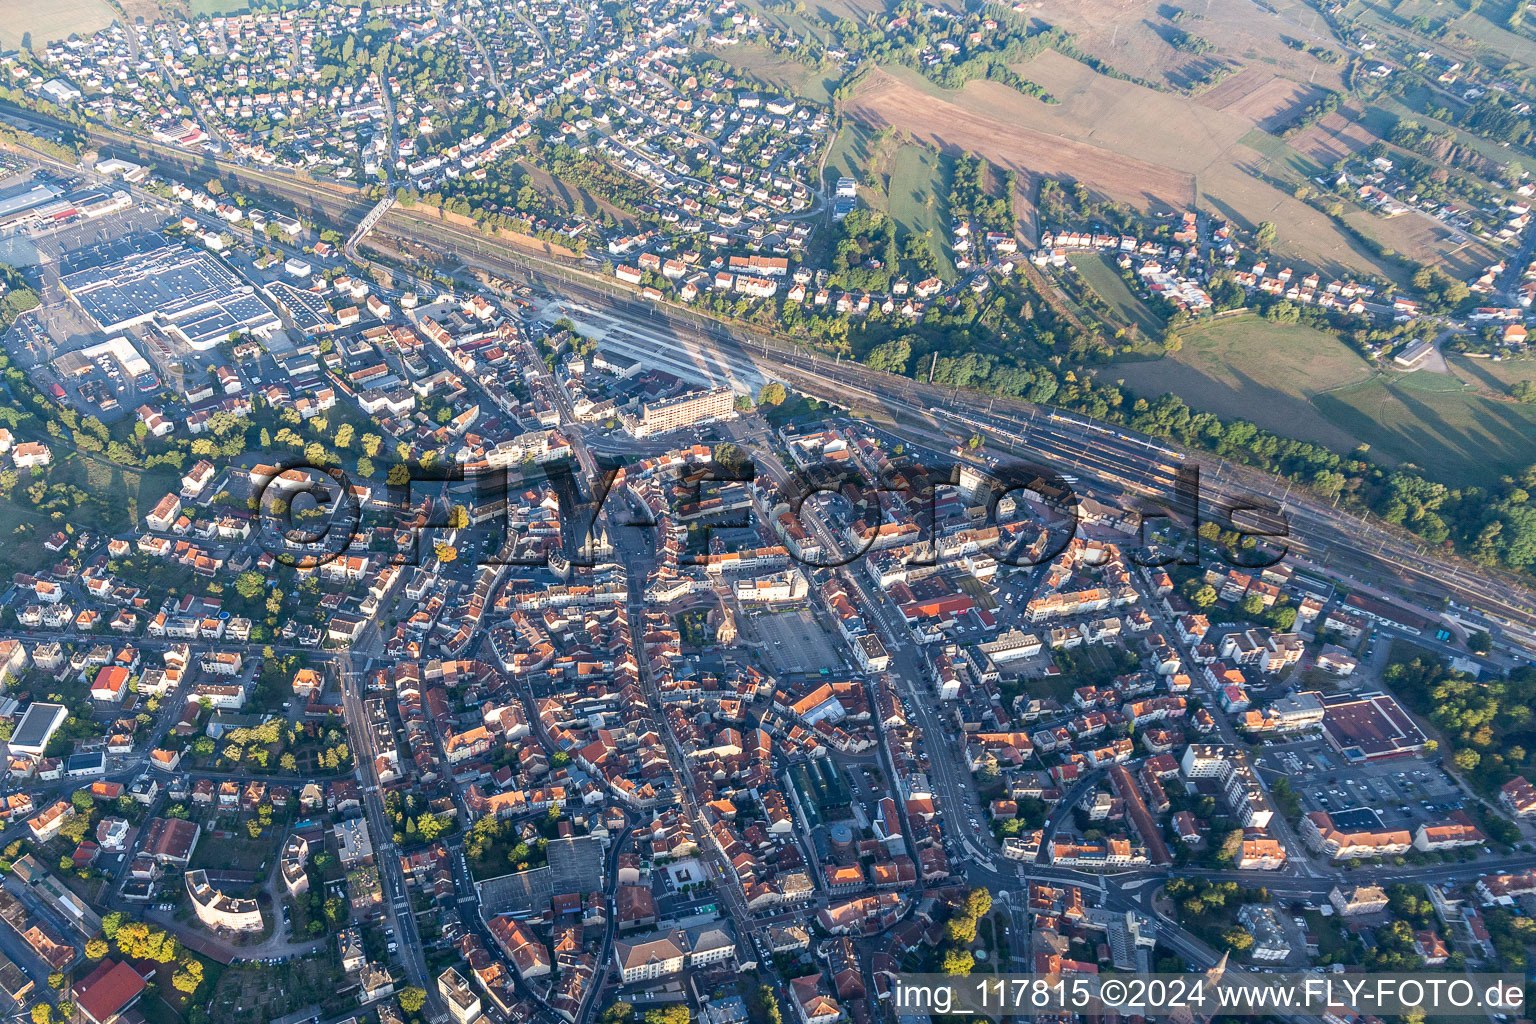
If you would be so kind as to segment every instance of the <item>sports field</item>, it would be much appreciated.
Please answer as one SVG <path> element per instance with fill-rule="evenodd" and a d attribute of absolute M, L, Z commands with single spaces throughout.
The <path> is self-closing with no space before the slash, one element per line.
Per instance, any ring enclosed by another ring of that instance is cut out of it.
<path fill-rule="evenodd" d="M 109 26 L 117 15 L 104 0 L 5 0 L 0 9 L 0 48 L 10 49 L 20 47 L 24 36 L 30 34 L 30 43 L 34 50 L 40 51 L 47 42 L 64 39 L 72 33 L 87 34 Z"/>

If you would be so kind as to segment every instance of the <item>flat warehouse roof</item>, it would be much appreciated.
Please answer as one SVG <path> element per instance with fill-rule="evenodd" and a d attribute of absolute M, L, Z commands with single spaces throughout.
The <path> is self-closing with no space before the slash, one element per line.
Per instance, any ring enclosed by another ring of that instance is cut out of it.
<path fill-rule="evenodd" d="M 30 705 L 17 726 L 10 740 L 11 746 L 24 747 L 40 747 L 46 743 L 49 735 L 66 714 L 64 705 L 45 703 L 35 703 Z"/>
<path fill-rule="evenodd" d="M 101 329 L 108 332 L 156 318 L 183 335 L 195 347 L 208 347 L 224 339 L 234 329 L 257 329 L 278 323 L 274 313 L 229 269 L 205 251 L 150 233 L 72 253 L 61 261 L 61 281 L 70 294 Z"/>
<path fill-rule="evenodd" d="M 1323 698 L 1325 708 L 1324 731 L 1330 741 L 1345 756 L 1352 760 L 1367 760 L 1379 757 L 1411 753 L 1422 748 L 1426 740 L 1405 709 L 1390 695 L 1383 693 L 1341 694 Z"/>

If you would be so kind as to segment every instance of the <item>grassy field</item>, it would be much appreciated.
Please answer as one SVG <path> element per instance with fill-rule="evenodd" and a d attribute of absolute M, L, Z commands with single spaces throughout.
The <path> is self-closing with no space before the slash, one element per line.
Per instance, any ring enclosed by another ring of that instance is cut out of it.
<path fill-rule="evenodd" d="M 1153 361 L 1122 364 L 1117 371 L 1130 391 L 1147 398 L 1170 392 L 1184 399 L 1191 407 L 1252 421 L 1262 427 L 1348 451 L 1360 442 L 1351 432 L 1319 418 L 1311 400 L 1326 389 L 1366 380 L 1371 371 L 1366 361 L 1334 337 L 1302 325 L 1280 325 L 1245 316 L 1182 332 L 1184 346 L 1178 354 Z"/>
<path fill-rule="evenodd" d="M 1438 51 L 1464 60 L 1479 56 L 1531 66 L 1536 60 L 1536 42 L 1523 32 L 1512 32 L 1502 26 L 1512 8 L 1510 3 L 1496 0 L 1467 14 L 1468 5 L 1443 4 L 1435 0 L 1349 0 L 1343 6 L 1342 17 L 1360 28 L 1378 35 L 1392 35 L 1413 47 L 1420 41 L 1435 44 Z M 1412 27 L 1412 20 L 1421 16 L 1428 20 L 1428 34 L 1422 34 Z"/>
<path fill-rule="evenodd" d="M 736 45 L 711 49 L 707 52 L 738 69 L 741 73 L 794 96 L 826 106 L 832 106 L 831 92 L 836 87 L 839 70 L 835 64 L 828 64 L 824 67 L 808 66 L 774 53 L 765 47 L 757 45 Z"/>
<path fill-rule="evenodd" d="M 1266 173 L 1291 177 L 1300 180 L 1307 180 L 1325 173 L 1326 168 L 1297 151 L 1285 141 L 1260 129 L 1256 128 L 1242 135 L 1239 142 L 1263 154 L 1271 163 L 1264 169 Z"/>
<path fill-rule="evenodd" d="M 1067 0 L 1038 0 L 1029 6 L 1029 15 L 1071 31 L 1082 48 L 1123 73 L 1175 89 L 1189 85 L 1191 72 L 1209 59 L 1177 51 L 1168 41 L 1175 26 L 1168 17 L 1179 8 L 1194 16 L 1179 25 L 1215 45 L 1217 55 L 1245 66 L 1281 74 L 1294 80 L 1338 89 L 1343 65 L 1328 65 L 1284 45 L 1284 38 L 1323 35 L 1327 29 L 1310 30 L 1315 12 L 1301 0 L 1266 0 L 1261 6 L 1245 4 L 1172 4 L 1159 0 L 1124 0 L 1084 3 Z"/>
<path fill-rule="evenodd" d="M 1450 376 L 1420 372 L 1400 377 L 1381 376 L 1359 385 L 1319 396 L 1312 402 L 1326 419 L 1370 444 L 1377 457 L 1419 465 L 1431 476 L 1457 486 L 1484 483 L 1500 475 L 1515 472 L 1536 463 L 1536 407 L 1488 398 L 1475 386 Z"/>
<path fill-rule="evenodd" d="M 825 167 L 825 178 L 829 183 L 844 175 L 858 181 L 861 204 L 892 216 L 903 234 L 929 235 L 941 275 L 948 282 L 956 278 L 948 244 L 949 232 L 948 196 L 953 168 L 953 156 L 891 136 L 876 140 L 874 130 L 858 121 L 848 121 L 834 142 Z"/>
<path fill-rule="evenodd" d="M 1365 236 L 1373 238 L 1390 250 L 1405 254 L 1415 261 L 1440 266 L 1458 280 L 1472 277 L 1497 260 L 1494 250 L 1479 240 L 1472 239 L 1425 215 L 1413 212 L 1390 218 L 1383 217 L 1362 208 L 1345 213 L 1344 220 Z"/>
<path fill-rule="evenodd" d="M 1509 386 L 1519 381 L 1536 380 L 1536 359 L 1504 360 L 1496 362 L 1490 359 L 1474 359 L 1458 356 L 1450 356 L 1449 366 L 1458 377 L 1478 387 L 1486 394 L 1501 397 L 1505 395 Z"/>
<path fill-rule="evenodd" d="M 1116 268 L 1098 253 L 1075 254 L 1071 261 L 1084 280 L 1116 313 L 1124 324 L 1136 324 L 1145 336 L 1156 338 L 1161 333 L 1165 325 L 1138 295 L 1131 290 Z"/>
<path fill-rule="evenodd" d="M 789 7 L 781 7 L 775 10 L 770 10 L 759 0 L 747 0 L 742 6 L 756 14 L 761 19 L 770 25 L 775 25 L 797 38 L 816 40 L 824 44 L 833 43 L 833 33 L 818 21 L 816 13 L 809 8 L 799 14 Z"/>
<path fill-rule="evenodd" d="M 895 5 L 882 0 L 812 0 L 807 5 L 807 10 L 825 21 L 833 22 L 846 18 L 862 22 L 871 14 L 888 13 Z M 956 11 L 965 10 L 965 5 L 957 0 L 940 0 L 930 6 Z"/>
<path fill-rule="evenodd" d="M 1182 332 L 1185 344 L 1178 354 L 1155 361 L 1123 363 L 1116 369 L 1129 391 L 1147 398 L 1171 391 L 1196 409 L 1244 419 L 1281 434 L 1322 443 L 1344 453 L 1366 443 L 1373 456 L 1389 464 L 1411 463 L 1423 468 L 1430 477 L 1460 487 L 1536 464 L 1536 406 L 1520 405 L 1500 397 L 1508 381 L 1536 378 L 1536 361 L 1494 363 L 1478 360 L 1453 359 L 1454 376 L 1423 371 L 1403 375 L 1379 372 L 1338 339 L 1304 326 L 1274 324 L 1252 318 L 1237 318 Z"/>
<path fill-rule="evenodd" d="M 259 872 L 269 860 L 274 842 L 271 838 L 251 842 L 245 834 L 243 821 L 239 833 L 233 836 L 225 836 L 205 831 L 195 850 L 191 867 L 196 868 L 220 868 L 231 870 Z"/>
<path fill-rule="evenodd" d="M 846 121 L 834 140 L 824 168 L 824 179 L 835 184 L 836 178 L 846 176 L 862 181 L 864 169 L 868 167 L 875 156 L 874 129 L 863 123 L 855 121 Z"/>
<path fill-rule="evenodd" d="M 1457 37 L 1488 48 L 1528 66 L 1536 62 L 1536 43 L 1524 36 L 1512 32 L 1491 22 L 1480 13 L 1466 15 L 1452 23 L 1447 29 L 1453 40 Z"/>
<path fill-rule="evenodd" d="M 950 282 L 956 278 L 948 246 L 948 185 L 952 172 L 952 157 L 937 155 L 924 147 L 905 145 L 898 150 L 890 165 L 888 212 L 905 231 L 919 235 L 927 233 L 931 239 L 942 277 Z"/>
<path fill-rule="evenodd" d="M 89 33 L 110 25 L 117 15 L 104 0 L 8 0 L 3 6 L 4 17 L 0 17 L 0 48 L 12 49 L 21 46 L 23 36 L 30 34 L 30 42 L 34 50 L 40 50 L 47 42 L 64 39 L 72 33 Z"/>

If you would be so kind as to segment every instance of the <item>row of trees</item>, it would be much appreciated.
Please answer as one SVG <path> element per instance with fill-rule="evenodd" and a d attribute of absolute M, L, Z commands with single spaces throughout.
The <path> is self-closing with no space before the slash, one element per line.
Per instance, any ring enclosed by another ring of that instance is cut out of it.
<path fill-rule="evenodd" d="M 975 958 L 967 947 L 976 941 L 980 921 L 991 912 L 992 896 L 988 890 L 978 887 L 970 890 L 965 899 L 945 924 L 945 942 L 939 951 L 940 965 L 944 973 L 954 975 L 968 975 L 974 966 Z"/>

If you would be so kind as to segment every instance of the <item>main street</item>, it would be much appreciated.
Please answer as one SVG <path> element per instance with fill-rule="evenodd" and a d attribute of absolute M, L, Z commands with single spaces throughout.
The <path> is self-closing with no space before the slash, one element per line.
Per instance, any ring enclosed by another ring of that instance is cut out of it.
<path fill-rule="evenodd" d="M 435 980 L 428 975 L 423 947 L 393 839 L 394 830 L 386 817 L 376 767 L 377 750 L 363 705 L 362 692 L 376 657 L 382 656 L 382 641 L 376 621 L 370 621 L 356 644 L 337 653 L 335 664 L 343 698 L 343 715 L 363 794 L 364 810 L 375 842 L 374 854 L 383 887 L 386 914 L 396 932 L 400 952 L 410 983 L 426 990 L 429 1014 L 434 1021 L 444 1015 L 446 1008 L 437 992 Z"/>
<path fill-rule="evenodd" d="M 855 571 L 859 560 L 850 558 L 847 545 L 829 523 L 814 498 L 802 505 L 802 516 L 826 552 L 823 561 L 838 568 L 834 570 L 841 581 L 858 596 L 858 606 L 870 613 L 891 659 L 891 675 L 901 683 L 924 736 L 930 764 L 928 775 L 934 790 L 934 803 L 946 825 L 946 834 L 953 836 L 958 847 L 966 851 L 976 866 L 992 870 L 994 852 L 986 841 L 975 838 L 982 809 L 972 791 L 969 771 L 960 761 L 957 747 L 943 740 L 953 729 L 931 698 L 931 691 L 920 684 L 930 672 L 887 593 L 869 586 L 862 573 Z M 770 483 L 787 493 L 792 490 L 789 472 L 765 441 L 763 436 L 751 450 L 758 468 L 767 471 Z"/>

